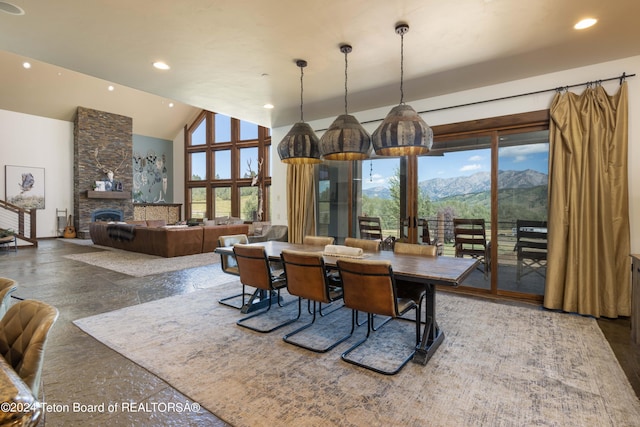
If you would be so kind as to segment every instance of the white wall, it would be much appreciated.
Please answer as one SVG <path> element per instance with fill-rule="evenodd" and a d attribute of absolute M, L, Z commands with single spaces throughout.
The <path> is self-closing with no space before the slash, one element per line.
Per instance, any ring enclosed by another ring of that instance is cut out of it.
<path fill-rule="evenodd" d="M 185 185 L 185 176 L 184 167 L 185 163 L 184 146 L 184 129 L 182 129 L 173 141 L 173 165 L 174 169 L 173 174 L 173 199 L 174 203 L 182 203 L 181 212 L 181 218 L 185 221 L 185 193 L 184 189 Z"/>
<path fill-rule="evenodd" d="M 410 94 L 405 94 L 408 103 L 417 111 L 423 111 L 516 95 L 618 76 L 624 72 L 639 75 L 628 79 L 629 99 L 629 180 L 631 235 L 631 253 L 640 253 L 640 170 L 637 166 L 640 155 L 640 131 L 634 123 L 640 112 L 640 56 L 623 59 L 535 77 L 422 100 L 410 101 Z M 546 93 L 521 97 L 500 101 L 424 114 L 422 116 L 429 125 L 438 125 L 545 109 L 549 108 L 555 92 Z M 272 129 L 272 178 L 271 201 L 273 222 L 286 224 L 286 165 L 279 161 L 276 149 L 277 145 L 288 131 L 290 126 Z M 352 112 L 361 122 L 384 118 L 393 106 L 360 112 Z M 309 122 L 314 129 L 326 129 L 336 117 Z M 611 95 L 617 92 L 619 84 L 615 81 L 602 84 Z M 371 134 L 379 123 L 364 125 Z M 579 93 L 585 88 L 579 87 L 570 90 Z"/>
<path fill-rule="evenodd" d="M 67 209 L 68 214 L 73 214 L 73 123 L 30 115 L 0 110 L 0 166 L 12 165 L 45 168 L 45 210 L 37 210 L 37 237 L 49 237 L 57 235 L 56 209 Z M 0 174 L 0 192 L 2 199 L 6 200 L 5 187 L 5 175 L 4 170 Z"/>

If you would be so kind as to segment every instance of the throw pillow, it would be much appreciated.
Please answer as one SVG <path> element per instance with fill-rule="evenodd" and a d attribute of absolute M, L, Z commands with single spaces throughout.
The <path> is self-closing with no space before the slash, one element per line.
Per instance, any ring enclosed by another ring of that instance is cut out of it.
<path fill-rule="evenodd" d="M 244 220 L 240 218 L 236 217 L 229 217 L 227 224 L 230 225 L 244 224 Z"/>
<path fill-rule="evenodd" d="M 271 222 L 269 221 L 265 221 L 263 222 L 253 222 L 254 230 L 254 235 L 259 236 L 265 236 L 271 227 Z"/>
<path fill-rule="evenodd" d="M 223 216 L 221 217 L 214 217 L 215 225 L 227 225 L 229 220 L 229 217 L 227 216 Z"/>

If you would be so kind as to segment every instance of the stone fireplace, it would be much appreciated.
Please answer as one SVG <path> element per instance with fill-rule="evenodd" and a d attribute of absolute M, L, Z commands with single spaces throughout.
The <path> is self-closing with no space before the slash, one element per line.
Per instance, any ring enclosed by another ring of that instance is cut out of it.
<path fill-rule="evenodd" d="M 118 217 L 122 220 L 133 220 L 133 204 L 131 194 L 133 182 L 131 155 L 133 150 L 132 118 L 82 107 L 78 107 L 74 125 L 74 223 L 79 238 L 89 238 L 89 225 L 95 218 L 95 211 L 119 212 Z M 114 171 L 114 181 L 122 183 L 123 192 L 109 191 L 92 191 L 96 181 L 107 180 L 106 170 Z"/>

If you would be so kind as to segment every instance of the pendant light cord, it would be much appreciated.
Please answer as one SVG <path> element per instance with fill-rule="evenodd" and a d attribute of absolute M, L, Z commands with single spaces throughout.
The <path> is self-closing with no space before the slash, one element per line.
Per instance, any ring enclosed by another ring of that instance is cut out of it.
<path fill-rule="evenodd" d="M 403 98 L 404 100 L 403 82 L 404 66 L 403 68 L 404 58 L 404 33 L 401 33 L 401 65 L 400 69 L 401 73 L 400 86 L 400 91 L 401 95 L 400 104 L 404 103 Z"/>
<path fill-rule="evenodd" d="M 300 112 L 301 122 L 304 122 L 303 113 L 303 75 L 304 75 L 302 66 L 300 66 L 301 75 L 300 78 L 300 84 L 301 88 L 300 93 Z"/>
<path fill-rule="evenodd" d="M 345 115 L 348 115 L 347 98 L 347 94 L 348 88 L 347 84 L 348 76 L 347 68 L 348 70 L 348 62 L 347 58 L 348 54 L 348 50 L 344 49 L 345 67 L 345 96 L 344 101 L 345 111 Z"/>

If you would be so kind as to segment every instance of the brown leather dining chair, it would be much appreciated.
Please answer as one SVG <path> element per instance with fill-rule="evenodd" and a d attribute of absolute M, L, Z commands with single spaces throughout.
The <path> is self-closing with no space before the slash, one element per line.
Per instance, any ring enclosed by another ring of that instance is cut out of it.
<path fill-rule="evenodd" d="M 8 309 L 10 301 L 11 295 L 17 288 L 17 282 L 11 278 L 0 277 L 0 319 L 2 318 Z"/>
<path fill-rule="evenodd" d="M 50 329 L 58 317 L 58 310 L 54 307 L 43 302 L 32 300 L 24 300 L 16 303 L 9 308 L 4 316 L 0 321 L 0 354 L 13 368 L 23 381 L 31 390 L 33 395 L 38 398 L 41 382 L 41 374 L 43 366 L 45 348 Z"/>
<path fill-rule="evenodd" d="M 234 244 L 233 249 L 238 266 L 241 283 L 245 286 L 253 287 L 261 291 L 268 301 L 266 310 L 262 310 L 244 317 L 236 322 L 240 326 L 262 333 L 268 333 L 292 323 L 298 318 L 288 319 L 273 326 L 263 328 L 256 326 L 252 326 L 245 323 L 250 319 L 269 313 L 272 307 L 272 300 L 275 296 L 278 306 L 282 307 L 280 290 L 287 287 L 286 277 L 280 276 L 274 276 L 264 246 L 241 244 Z"/>
<path fill-rule="evenodd" d="M 303 245 L 323 246 L 330 245 L 334 244 L 335 238 L 330 236 L 316 236 L 306 235 L 303 239 Z"/>
<path fill-rule="evenodd" d="M 353 238 L 351 237 L 347 237 L 344 242 L 345 246 L 356 247 L 361 249 L 366 252 L 379 252 L 381 248 L 380 241 L 374 240 Z"/>
<path fill-rule="evenodd" d="M 418 283 L 397 279 L 396 280 L 397 296 L 400 298 L 407 298 L 413 300 L 418 306 L 418 312 L 422 314 L 422 306 L 426 293 L 425 286 Z M 394 253 L 401 254 L 417 255 L 427 257 L 437 257 L 438 247 L 434 245 L 425 245 L 396 242 L 394 246 Z"/>
<path fill-rule="evenodd" d="M 361 239 L 357 238 L 347 237 L 344 242 L 345 246 L 361 248 L 363 251 L 370 252 L 380 252 L 382 246 L 382 242 L 378 240 Z M 339 273 L 336 269 L 331 276 L 335 282 L 341 284 Z M 364 323 L 360 323 L 358 319 L 358 314 L 356 311 L 356 322 L 357 326 L 360 326 Z"/>
<path fill-rule="evenodd" d="M 343 283 L 343 297 L 345 306 L 352 309 L 351 332 L 355 331 L 356 323 L 356 312 L 361 311 L 367 313 L 367 333 L 365 337 L 356 343 L 342 354 L 341 358 L 345 361 L 382 374 L 391 375 L 398 373 L 415 354 L 415 348 L 420 342 L 420 331 L 421 327 L 420 314 L 414 301 L 407 298 L 398 298 L 395 280 L 390 262 L 386 261 L 363 260 L 357 259 L 338 259 L 337 264 Z M 378 368 L 349 358 L 349 354 L 365 342 L 370 336 L 373 331 L 377 331 L 388 322 L 409 312 L 414 309 L 416 318 L 415 345 L 395 369 L 390 370 Z M 375 315 L 390 317 L 376 327 L 374 325 Z"/>
<path fill-rule="evenodd" d="M 242 287 L 242 292 L 234 295 L 228 296 L 218 300 L 219 303 L 234 308 L 241 309 L 245 304 L 245 297 L 251 296 L 251 294 L 246 292 L 245 285 L 241 283 Z M 238 276 L 240 275 L 237 262 L 234 255 L 220 254 L 221 266 L 222 271 L 226 273 Z M 238 234 L 236 235 L 232 235 L 220 236 L 218 240 L 220 247 L 231 247 L 238 243 L 245 244 L 249 243 L 247 235 L 243 234 Z M 234 300 L 241 297 L 241 306 L 228 302 Z"/>
<path fill-rule="evenodd" d="M 312 326 L 315 322 L 318 314 L 323 315 L 320 309 L 322 304 L 329 304 L 342 298 L 342 289 L 332 286 L 328 277 L 322 254 L 289 250 L 283 250 L 281 255 L 287 279 L 287 287 L 290 294 L 298 297 L 298 317 L 301 316 L 303 299 L 309 300 L 312 317 L 310 322 L 284 336 L 283 341 L 319 353 L 327 352 L 350 337 L 351 333 L 341 337 L 323 346 L 318 346 L 303 344 L 291 338 Z M 324 315 L 329 314 L 342 307 L 342 303 L 338 308 Z"/>

